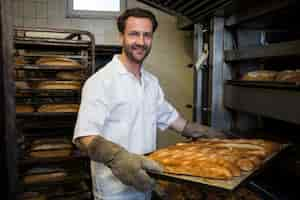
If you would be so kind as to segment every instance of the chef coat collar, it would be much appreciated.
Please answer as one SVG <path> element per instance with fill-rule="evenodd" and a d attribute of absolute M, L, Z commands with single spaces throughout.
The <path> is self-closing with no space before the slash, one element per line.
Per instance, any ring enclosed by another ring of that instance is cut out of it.
<path fill-rule="evenodd" d="M 115 56 L 114 54 L 113 61 L 114 62 L 116 63 L 116 68 L 117 72 L 119 72 L 121 74 L 132 74 L 132 73 L 128 71 L 124 65 L 120 60 L 119 58 L 120 54 L 116 54 Z M 140 70 L 141 74 L 141 77 L 143 77 L 144 73 L 143 65 L 142 65 Z"/>

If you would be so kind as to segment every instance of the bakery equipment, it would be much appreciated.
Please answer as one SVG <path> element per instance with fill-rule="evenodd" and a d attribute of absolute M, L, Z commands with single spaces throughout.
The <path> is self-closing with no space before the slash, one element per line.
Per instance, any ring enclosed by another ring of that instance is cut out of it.
<path fill-rule="evenodd" d="M 18 193 L 35 192 L 42 193 L 48 199 L 56 199 L 63 198 L 64 194 L 72 199 L 75 194 L 79 195 L 74 188 L 74 194 L 71 195 L 72 191 L 61 191 L 59 196 L 49 198 L 49 193 L 59 184 L 62 189 L 67 184 L 75 184 L 84 182 L 87 186 L 87 196 L 83 195 L 82 199 L 91 199 L 91 184 L 89 175 L 85 172 L 89 172 L 88 165 L 89 161 L 86 155 L 82 154 L 71 142 L 76 117 L 79 107 L 82 86 L 84 82 L 94 71 L 94 53 L 95 47 L 93 35 L 87 31 L 75 30 L 30 28 L 16 27 L 14 31 L 15 62 L 16 100 L 16 106 L 17 128 L 20 135 L 24 138 L 23 142 L 24 148 L 19 156 L 19 184 Z"/>
<path fill-rule="evenodd" d="M 211 126 L 227 133 L 229 137 L 270 139 L 284 143 L 292 143 L 293 145 L 280 153 L 262 172 L 245 180 L 242 184 L 261 195 L 261 199 L 299 199 L 299 191 L 296 185 L 290 182 L 300 177 L 298 165 L 300 148 L 298 133 L 300 129 L 299 122 L 299 84 L 297 72 L 299 68 L 300 33 L 298 29 L 299 9 L 300 5 L 298 1 L 290 0 L 283 1 L 277 0 L 243 1 L 239 0 L 211 1 L 194 0 L 189 2 L 183 1 L 166 1 L 138 0 L 173 15 L 178 16 L 178 27 L 194 31 L 194 59 L 193 64 L 197 62 L 205 50 L 205 44 L 208 44 L 209 57 L 206 67 L 194 73 L 195 95 L 193 108 L 195 109 L 194 120 Z M 270 77 L 251 80 L 242 80 L 245 74 L 258 71 L 273 72 Z M 283 71 L 287 79 L 280 78 Z"/>

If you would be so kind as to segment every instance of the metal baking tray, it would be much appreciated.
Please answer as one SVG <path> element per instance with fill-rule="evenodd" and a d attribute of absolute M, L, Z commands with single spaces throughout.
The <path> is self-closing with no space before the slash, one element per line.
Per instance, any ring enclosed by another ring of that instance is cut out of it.
<path fill-rule="evenodd" d="M 27 95 L 44 96 L 77 96 L 81 94 L 81 92 L 79 89 L 75 90 L 69 89 L 16 89 L 16 93 L 17 93 L 21 95 Z M 19 97 L 29 97 L 27 96 L 16 96 Z"/>
<path fill-rule="evenodd" d="M 86 65 L 77 66 L 73 67 L 67 66 L 47 65 L 28 64 L 27 64 L 23 64 L 25 65 L 15 65 L 15 69 L 18 70 L 47 70 L 66 71 L 73 71 L 84 70 L 88 69 L 88 66 Z"/>
<path fill-rule="evenodd" d="M 187 181 L 190 182 L 202 185 L 209 188 L 213 188 L 231 191 L 235 190 L 236 188 L 242 184 L 243 184 L 253 176 L 259 173 L 261 173 L 266 166 L 274 158 L 285 149 L 290 146 L 292 145 L 290 144 L 282 144 L 280 150 L 272 154 L 267 158 L 264 160 L 262 165 L 254 170 L 250 172 L 242 172 L 241 175 L 230 180 L 223 180 L 208 178 L 199 177 L 184 175 L 180 175 L 169 173 L 162 173 L 150 171 L 148 171 L 149 175 L 155 178 L 160 179 L 166 179 L 170 181 L 181 182 Z"/>
<path fill-rule="evenodd" d="M 85 155 L 81 155 L 73 153 L 69 156 L 63 157 L 59 157 L 41 158 L 36 158 L 30 157 L 26 155 L 28 157 L 26 157 L 19 161 L 20 166 L 39 164 L 43 164 L 56 163 L 68 162 L 70 163 L 75 160 L 78 165 L 78 161 L 82 160 L 83 161 L 89 161 L 89 157 Z"/>
<path fill-rule="evenodd" d="M 227 84 L 239 86 L 259 87 L 268 88 L 286 89 L 295 89 L 299 90 L 300 88 L 300 82 L 292 82 L 274 81 L 253 81 L 235 80 L 227 80 L 226 83 Z"/>
<path fill-rule="evenodd" d="M 33 112 L 29 113 L 23 112 L 20 112 L 16 113 L 17 117 L 61 117 L 59 116 L 63 117 L 66 116 L 71 117 L 75 117 L 77 116 L 77 112 Z"/>

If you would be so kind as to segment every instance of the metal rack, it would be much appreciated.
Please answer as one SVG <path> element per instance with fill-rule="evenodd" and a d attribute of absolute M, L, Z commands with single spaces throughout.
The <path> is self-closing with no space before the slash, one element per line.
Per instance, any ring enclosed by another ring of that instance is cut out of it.
<path fill-rule="evenodd" d="M 71 144 L 71 140 L 77 114 L 77 111 L 71 112 L 38 112 L 37 109 L 44 104 L 80 104 L 81 89 L 83 82 L 95 71 L 95 42 L 94 37 L 90 32 L 78 30 L 30 28 L 16 27 L 14 30 L 14 52 L 15 58 L 22 58 L 22 62 L 14 64 L 15 74 L 15 81 L 21 81 L 28 84 L 30 88 L 16 88 L 16 105 L 30 105 L 34 108 L 33 112 L 16 112 L 18 134 L 22 138 L 19 146 L 24 147 L 19 149 L 19 160 L 18 165 L 19 173 L 19 192 L 36 192 L 41 193 L 47 196 L 51 195 L 50 191 L 55 189 L 55 185 L 59 184 L 63 187 L 70 188 L 70 186 L 84 181 L 89 187 L 88 195 L 83 196 L 81 199 L 92 199 L 90 177 L 83 171 L 88 171 L 88 160 L 86 155 L 81 154 L 75 146 Z M 31 143 L 37 140 L 42 140 L 45 138 L 67 138 L 72 146 L 71 153 L 68 155 L 56 157 L 55 156 L 35 157 L 29 155 Z M 67 174 L 63 181 L 56 182 L 46 181 L 40 184 L 24 184 L 23 179 L 24 175 L 31 169 L 38 167 L 51 167 L 54 165 L 64 169 Z M 44 81 L 54 81 L 59 84 L 62 81 L 72 81 L 80 84 L 79 89 L 40 89 L 36 86 Z M 72 66 L 56 65 L 41 65 L 36 62 L 41 58 L 67 58 L 80 64 Z M 56 77 L 58 72 L 78 73 L 80 77 L 73 80 Z M 65 193 L 60 191 L 60 199 L 64 196 L 72 196 L 72 190 Z M 76 169 L 76 165 L 81 166 Z"/>

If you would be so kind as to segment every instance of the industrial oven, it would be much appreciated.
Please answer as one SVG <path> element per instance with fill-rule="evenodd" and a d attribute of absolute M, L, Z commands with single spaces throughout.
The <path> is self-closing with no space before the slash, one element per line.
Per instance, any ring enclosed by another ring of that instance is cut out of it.
<path fill-rule="evenodd" d="M 194 30 L 194 63 L 195 67 L 194 86 L 194 119 L 199 122 L 210 125 L 215 128 L 226 132 L 229 137 L 238 138 L 261 138 L 276 141 L 290 145 L 259 173 L 241 183 L 257 194 L 259 199 L 299 199 L 299 192 L 296 184 L 291 183 L 291 180 L 299 178 L 299 138 L 297 134 L 300 129 L 300 109 L 298 105 L 300 101 L 299 74 L 299 65 L 300 33 L 298 29 L 299 9 L 299 1 L 276 1 L 272 0 L 250 1 L 229 0 L 221 1 L 198 0 L 186 1 L 161 1 L 139 0 L 142 2 L 178 17 L 178 27 L 183 30 Z M 246 77 L 260 72 L 273 73 L 273 77 L 269 79 L 250 79 Z M 295 78 L 291 79 L 280 79 L 281 75 L 286 73 L 292 73 Z M 200 62 L 204 55 L 208 58 L 204 62 Z M 205 187 L 211 184 L 201 184 Z"/>

